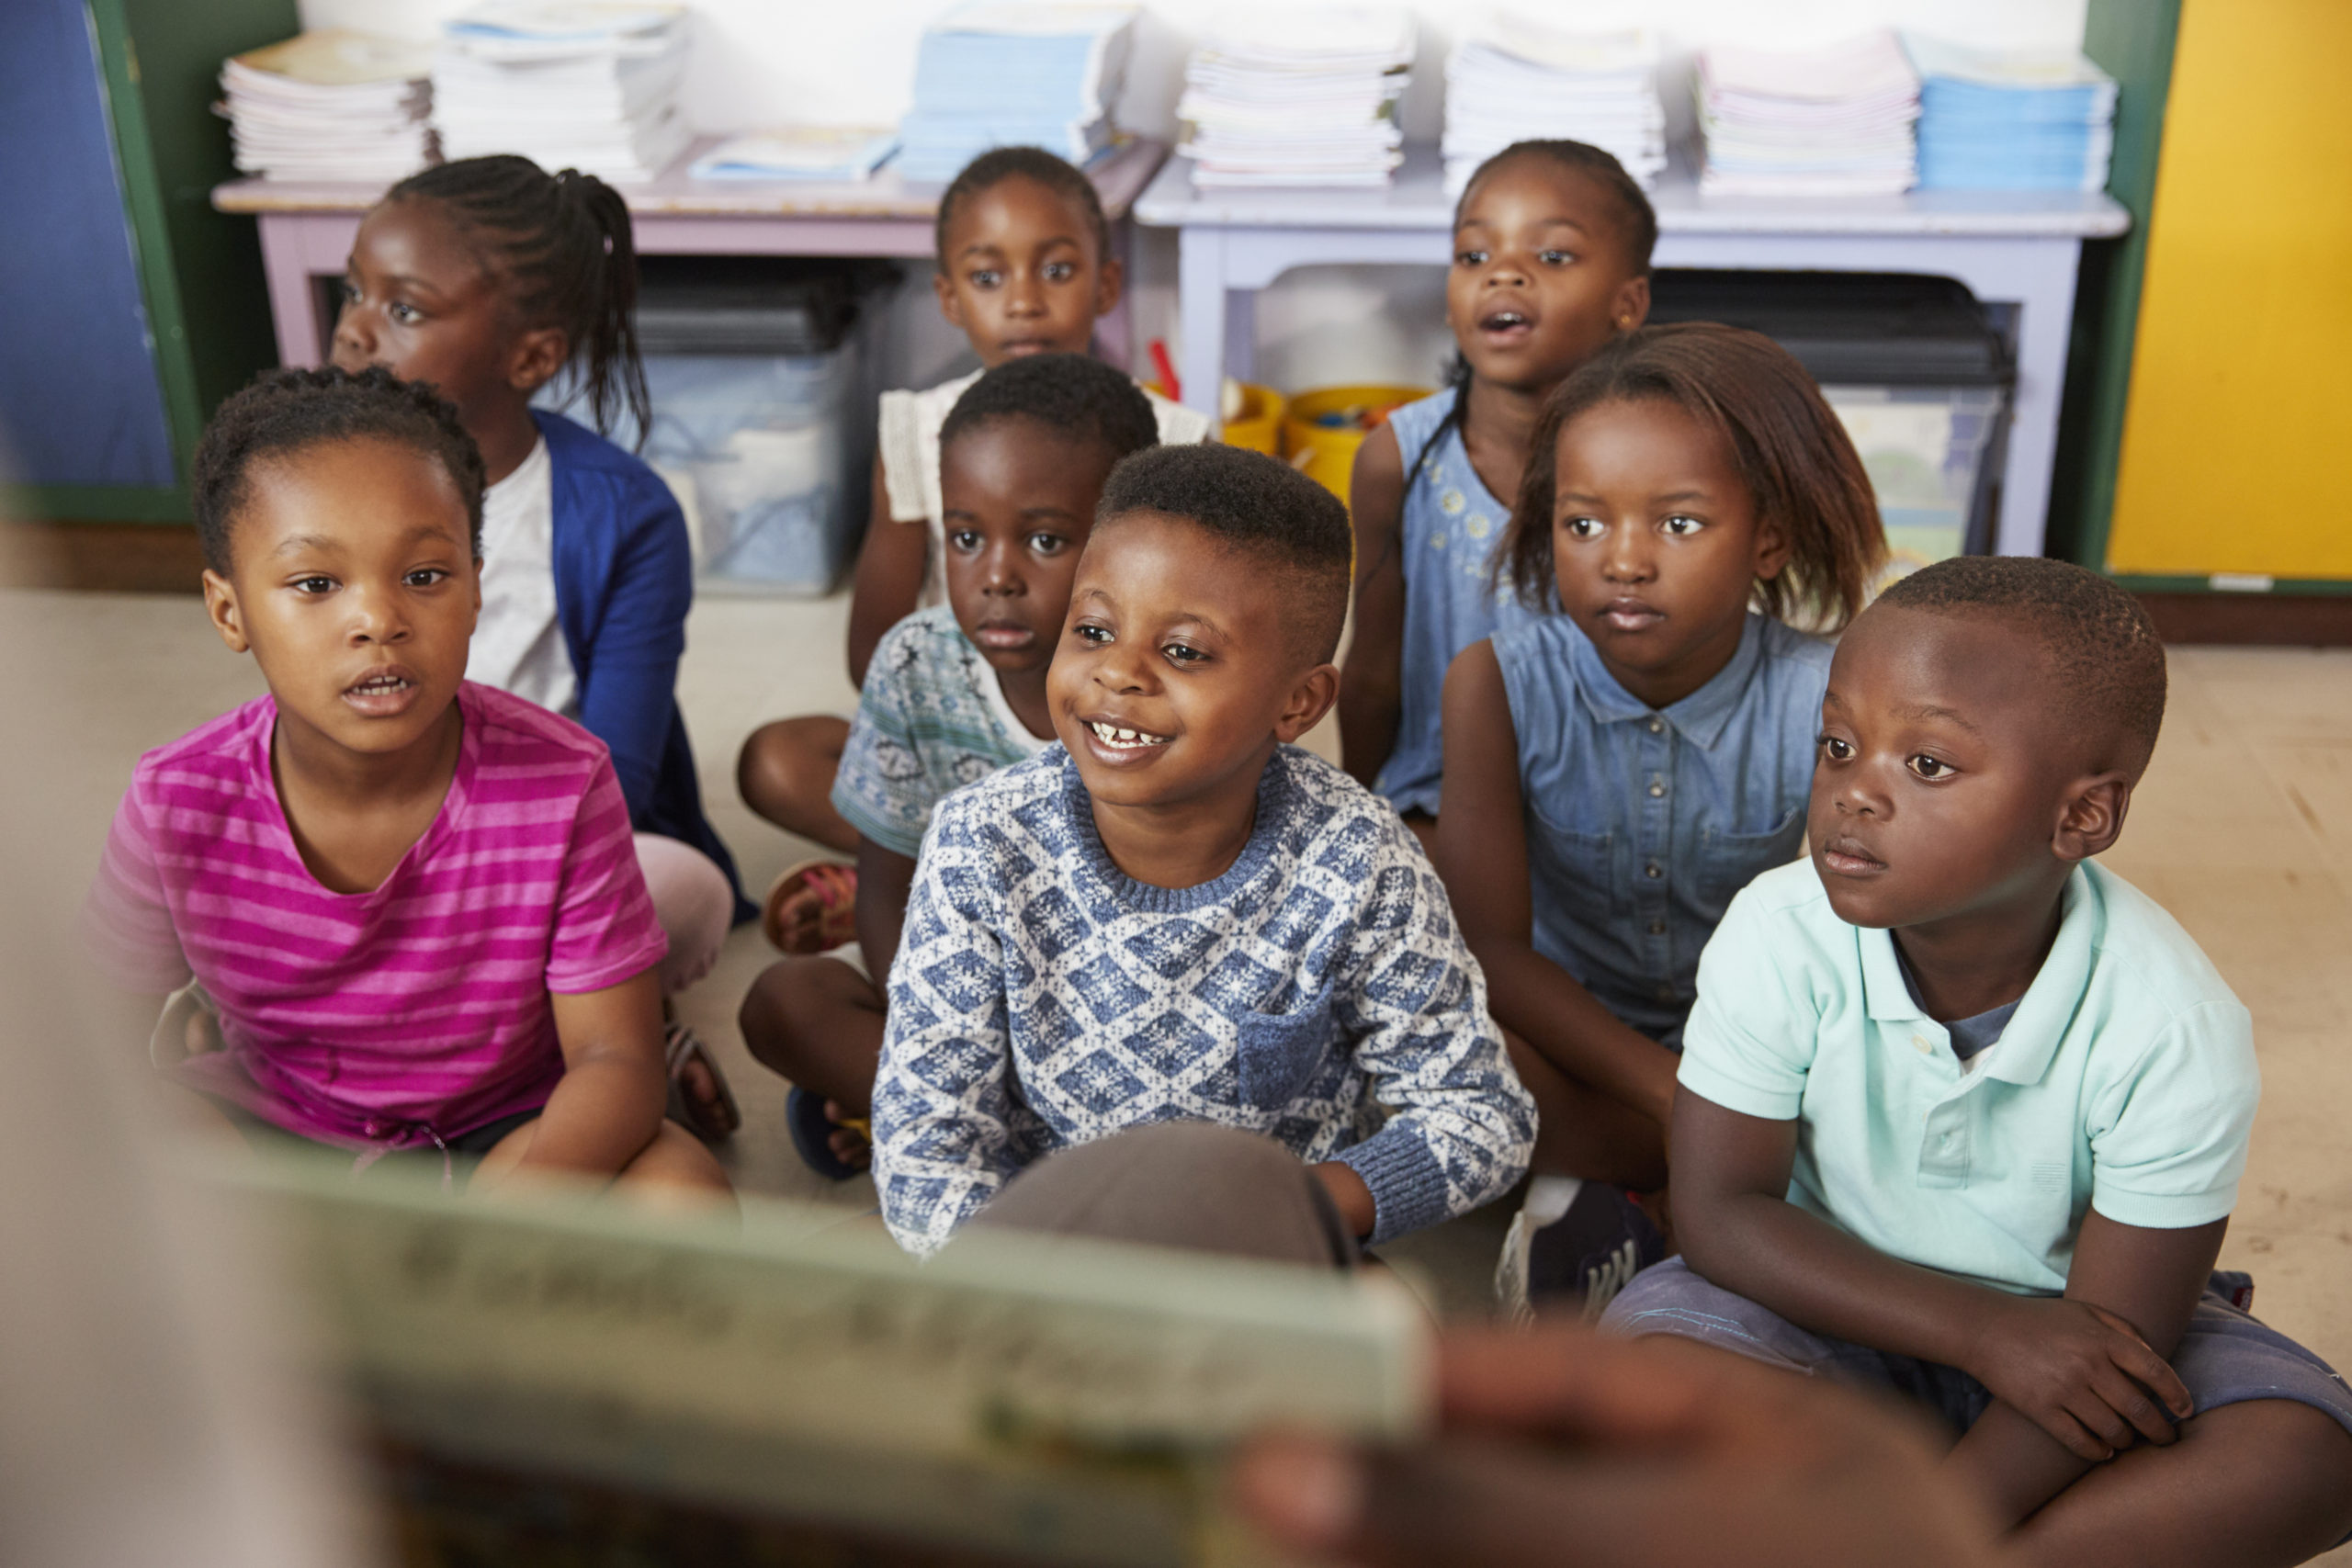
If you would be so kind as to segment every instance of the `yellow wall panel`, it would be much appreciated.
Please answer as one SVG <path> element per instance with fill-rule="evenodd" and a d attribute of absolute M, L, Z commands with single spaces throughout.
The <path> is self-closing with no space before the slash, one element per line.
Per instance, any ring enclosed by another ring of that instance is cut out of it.
<path fill-rule="evenodd" d="M 2281 578 L 2352 577 L 2352 0 L 2185 0 L 2165 124 L 2109 548 L 2109 570 L 2136 574 L 2261 573 Z"/>

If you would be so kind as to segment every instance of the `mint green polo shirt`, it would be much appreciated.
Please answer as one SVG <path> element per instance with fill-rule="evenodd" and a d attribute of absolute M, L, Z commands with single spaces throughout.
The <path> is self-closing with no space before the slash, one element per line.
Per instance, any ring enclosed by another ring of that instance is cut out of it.
<path fill-rule="evenodd" d="M 1702 957 L 1679 1077 L 1682 1088 L 1744 1115 L 1802 1123 L 1788 1199 L 1890 1256 L 2018 1293 L 2062 1292 L 2086 1207 L 2120 1224 L 2157 1229 L 2192 1228 L 2228 1216 L 2234 1203 L 2260 1089 L 2248 1014 L 2193 941 L 2162 908 L 2105 868 L 2086 863 L 2068 878 L 2055 943 L 1998 1042 L 1963 1066 L 1945 1032 L 1911 999 L 1888 931 L 1852 927 L 1836 916 L 1810 859 L 1763 874 L 1735 898 Z"/>

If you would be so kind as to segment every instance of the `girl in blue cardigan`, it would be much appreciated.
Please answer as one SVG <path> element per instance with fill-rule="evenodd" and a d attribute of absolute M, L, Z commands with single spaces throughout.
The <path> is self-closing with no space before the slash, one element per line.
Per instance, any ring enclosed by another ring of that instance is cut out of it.
<path fill-rule="evenodd" d="M 601 180 L 569 170 L 551 176 L 526 157 L 501 155 L 442 164 L 400 183 L 365 217 L 350 256 L 332 359 L 347 371 L 381 364 L 404 379 L 432 382 L 458 410 L 486 464 L 481 610 L 466 674 L 574 718 L 608 746 L 636 832 L 637 853 L 670 946 L 663 984 L 673 994 L 707 972 L 731 923 L 749 915 L 730 856 L 703 813 L 694 758 L 673 689 L 693 593 L 691 547 L 683 513 L 662 480 L 642 461 L 571 419 L 530 406 L 533 395 L 575 362 L 597 433 L 626 405 L 644 430 L 651 421 L 632 318 L 638 279 L 630 220 L 622 197 Z M 672 1114 L 707 1138 L 726 1136 L 740 1118 L 713 1059 L 687 1030 L 671 1030 Z"/>

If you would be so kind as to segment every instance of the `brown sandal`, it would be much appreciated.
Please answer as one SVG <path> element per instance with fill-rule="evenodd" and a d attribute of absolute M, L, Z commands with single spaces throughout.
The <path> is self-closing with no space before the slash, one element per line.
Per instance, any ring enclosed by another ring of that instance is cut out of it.
<path fill-rule="evenodd" d="M 829 861 L 807 861 L 786 870 L 768 891 L 763 909 L 763 931 L 771 945 L 788 954 L 819 953 L 857 939 L 854 914 L 857 876 L 854 867 Z M 805 898 L 814 898 L 820 907 L 819 919 L 796 931 L 788 929 L 786 918 L 792 907 Z"/>

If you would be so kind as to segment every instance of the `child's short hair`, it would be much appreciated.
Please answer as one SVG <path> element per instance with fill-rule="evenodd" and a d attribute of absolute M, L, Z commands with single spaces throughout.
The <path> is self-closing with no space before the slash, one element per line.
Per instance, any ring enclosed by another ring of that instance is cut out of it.
<path fill-rule="evenodd" d="M 458 160 L 426 168 L 395 184 L 383 201 L 423 199 L 436 202 L 492 272 L 501 276 L 513 293 L 513 308 L 525 326 L 560 326 L 569 334 L 574 360 L 582 366 L 590 412 L 599 433 L 607 432 L 622 406 L 628 408 L 641 434 L 651 427 L 650 404 L 634 324 L 639 279 L 631 219 L 624 197 L 605 181 L 570 168 L 551 175 L 526 156 L 501 154 Z"/>
<path fill-rule="evenodd" d="M 1298 647 L 1312 663 L 1328 662 L 1336 651 L 1348 604 L 1352 537 L 1347 509 L 1332 493 L 1286 464 L 1261 455 L 1214 443 L 1156 446 L 1123 460 L 1107 479 L 1097 512 L 1097 528 L 1130 513 L 1151 512 L 1187 519 L 1236 549 L 1260 558 L 1298 580 L 1295 604 Z"/>
<path fill-rule="evenodd" d="M 1492 173 L 1522 158 L 1539 158 L 1589 176 L 1606 190 L 1617 204 L 1624 229 L 1628 262 L 1634 276 L 1648 276 L 1657 233 L 1657 218 L 1646 193 L 1611 152 L 1580 141 L 1563 139 L 1532 139 L 1513 143 L 1484 161 L 1472 175 L 1455 206 L 1455 222 L 1473 194 Z"/>
<path fill-rule="evenodd" d="M 2042 690 L 2065 712 L 2069 730 L 2115 743 L 2114 763 L 2136 778 L 2147 762 L 2158 738 L 2166 700 L 2167 671 L 2162 641 L 2153 619 L 2134 596 L 2099 573 L 2065 561 L 2029 557 L 1960 557 L 1938 562 L 1894 581 L 1879 595 L 1880 604 L 1934 614 L 1999 615 L 2027 626 L 2041 643 L 2052 666 Z"/>
<path fill-rule="evenodd" d="M 471 550 L 480 558 L 485 470 L 477 445 L 450 404 L 429 383 L 402 381 L 380 366 L 354 373 L 333 368 L 268 371 L 224 401 L 204 431 L 194 454 L 192 489 L 198 539 L 209 568 L 225 575 L 230 570 L 230 538 L 236 514 L 246 502 L 251 471 L 256 463 L 326 443 L 372 438 L 406 446 L 442 466 L 466 504 Z"/>
<path fill-rule="evenodd" d="M 967 164 L 943 192 L 936 211 L 934 229 L 934 255 L 942 268 L 948 266 L 947 238 L 954 220 L 965 206 L 1005 180 L 1020 176 L 1039 185 L 1076 205 L 1085 218 L 1095 243 L 1098 262 L 1111 255 L 1109 223 L 1093 184 L 1080 169 L 1044 149 L 1032 146 L 1008 146 L 983 152 Z"/>
<path fill-rule="evenodd" d="M 1859 612 L 1886 548 L 1871 483 L 1844 428 L 1804 367 L 1785 350 L 1760 333 L 1708 321 L 1649 326 L 1614 339 L 1554 390 L 1539 420 L 1520 496 L 1498 559 L 1497 571 L 1531 607 L 1546 604 L 1555 585 L 1552 547 L 1558 436 L 1570 421 L 1598 405 L 1654 400 L 1674 404 L 1720 437 L 1754 499 L 1759 521 L 1770 520 L 1784 532 L 1792 555 L 1779 576 L 1757 583 L 1756 592 L 1769 614 L 1827 631 L 1841 626 Z"/>
<path fill-rule="evenodd" d="M 1017 356 L 987 371 L 960 396 L 942 423 L 938 441 L 943 449 L 967 431 L 1006 418 L 1033 420 L 1072 441 L 1101 445 L 1116 459 L 1158 444 L 1158 420 L 1148 400 L 1128 375 L 1091 355 L 1066 353 Z"/>

